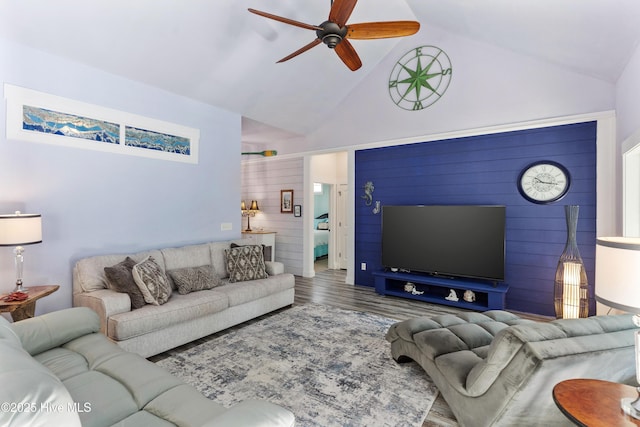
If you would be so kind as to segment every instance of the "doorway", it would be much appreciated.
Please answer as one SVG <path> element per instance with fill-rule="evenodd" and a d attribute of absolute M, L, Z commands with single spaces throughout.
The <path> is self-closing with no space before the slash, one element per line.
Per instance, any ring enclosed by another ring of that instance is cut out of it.
<path fill-rule="evenodd" d="M 307 198 L 309 205 L 309 216 L 307 216 L 307 224 L 305 251 L 305 263 L 310 269 L 310 278 L 318 271 L 329 269 L 347 269 L 348 225 L 347 216 L 348 204 L 347 151 L 334 153 L 313 155 L 309 157 L 307 181 L 306 188 L 313 188 L 313 196 Z"/>
<path fill-rule="evenodd" d="M 314 205 L 313 243 L 314 271 L 317 272 L 329 269 L 330 240 L 331 229 L 333 217 L 331 214 L 332 203 L 331 202 L 332 185 L 325 183 L 314 182 L 313 186 L 314 190 Z"/>

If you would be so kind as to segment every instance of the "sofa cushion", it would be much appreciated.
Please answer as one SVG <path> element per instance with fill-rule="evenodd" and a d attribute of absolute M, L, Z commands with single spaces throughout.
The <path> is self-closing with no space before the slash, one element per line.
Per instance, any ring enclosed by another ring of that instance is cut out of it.
<path fill-rule="evenodd" d="M 213 242 L 209 244 L 211 256 L 211 264 L 219 278 L 222 279 L 227 277 L 226 255 L 225 252 L 230 246 L 230 242 Z"/>
<path fill-rule="evenodd" d="M 185 425 L 197 425 L 201 426 L 226 412 L 226 409 L 221 405 L 209 400 L 195 389 L 187 385 L 180 385 L 169 390 L 159 396 L 147 404 L 144 409 L 148 412 L 162 419 L 169 420 L 178 426 Z"/>
<path fill-rule="evenodd" d="M 131 308 L 136 309 L 144 306 L 146 302 L 143 295 L 135 281 L 133 275 L 133 268 L 137 263 L 131 257 L 127 257 L 119 263 L 109 267 L 104 268 L 105 275 L 107 279 L 107 284 L 108 288 L 119 292 L 128 294 L 131 301 Z"/>
<path fill-rule="evenodd" d="M 196 267 L 188 267 L 168 271 L 168 275 L 170 276 L 174 283 L 178 292 L 182 295 L 195 291 L 211 289 L 222 284 L 221 282 L 215 273 L 211 265 L 203 265 Z"/>
<path fill-rule="evenodd" d="M 100 320 L 96 312 L 86 307 L 77 307 L 48 313 L 47 316 L 38 316 L 18 322 L 13 323 L 11 328 L 20 339 L 23 348 L 32 355 L 38 354 L 47 350 L 57 347 L 74 339 L 91 333 L 98 332 L 100 328 Z"/>
<path fill-rule="evenodd" d="M 117 254 L 113 255 L 102 255 L 85 258 L 78 260 L 74 267 L 74 279 L 73 281 L 74 293 L 89 292 L 108 288 L 107 280 L 104 272 L 104 268 L 121 262 L 127 255 Z M 153 256 L 161 267 L 164 269 L 164 263 L 160 250 L 151 250 L 128 255 L 136 262 L 140 262 L 149 256 Z"/>
<path fill-rule="evenodd" d="M 229 282 L 232 283 L 259 279 L 268 278 L 266 271 L 263 252 L 261 245 L 249 245 L 243 246 L 232 247 L 226 250 L 227 271 L 229 275 Z"/>
<path fill-rule="evenodd" d="M 162 255 L 164 259 L 164 266 L 166 271 L 189 267 L 194 267 L 211 264 L 211 252 L 208 244 L 195 244 L 179 247 L 161 249 Z"/>
<path fill-rule="evenodd" d="M 162 305 L 167 301 L 171 295 L 172 290 L 165 273 L 156 262 L 154 258 L 150 256 L 133 267 L 133 277 L 144 298 L 147 303 L 155 305 Z"/>
<path fill-rule="evenodd" d="M 160 306 L 148 305 L 137 310 L 117 314 L 112 316 L 108 319 L 107 334 L 110 338 L 120 341 L 139 336 L 200 317 L 219 312 L 229 307 L 228 297 L 219 291 L 220 287 L 210 290 L 194 292 L 184 295 L 175 292 L 167 303 Z"/>
<path fill-rule="evenodd" d="M 0 316 L 0 357 L 2 361 L 0 365 L 0 403 L 19 405 L 0 411 L 0 425 L 4 426 L 13 425 L 17 426 L 28 425 L 44 426 L 49 425 L 80 426 L 80 420 L 75 412 L 66 410 L 73 402 L 72 397 L 58 378 L 49 370 L 33 358 L 20 344 L 20 336 L 13 330 L 11 325 L 4 317 Z M 52 411 L 41 410 L 43 405 Z M 56 407 L 63 410 L 56 411 Z"/>
<path fill-rule="evenodd" d="M 216 291 L 224 293 L 228 298 L 229 306 L 235 306 L 256 300 L 294 287 L 295 281 L 291 279 L 291 275 L 283 275 L 283 277 L 271 277 L 268 279 L 254 280 L 236 283 L 231 283 L 215 288 Z"/>
<path fill-rule="evenodd" d="M 10 346 L 4 346 L 0 339 L 0 352 L 2 359 L 0 366 L 0 402 L 18 405 L 12 410 L 0 410 L 0 426 L 81 426 L 81 421 L 76 412 L 67 410 L 73 406 L 74 400 L 62 382 L 47 369 L 35 360 L 23 349 Z M 42 410 L 43 406 L 52 410 Z"/>

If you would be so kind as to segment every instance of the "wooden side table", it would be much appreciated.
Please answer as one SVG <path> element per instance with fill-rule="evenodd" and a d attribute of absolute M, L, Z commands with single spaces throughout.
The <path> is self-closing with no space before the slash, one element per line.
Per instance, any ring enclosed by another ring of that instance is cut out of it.
<path fill-rule="evenodd" d="M 560 382 L 553 388 L 553 400 L 562 412 L 566 416 L 578 426 L 599 427 L 640 426 L 640 421 L 624 413 L 620 405 L 620 399 L 629 397 L 634 398 L 638 396 L 636 388 L 631 386 L 607 381 L 592 379 L 573 379 Z"/>
<path fill-rule="evenodd" d="M 39 299 L 51 294 L 59 289 L 59 285 L 47 285 L 45 286 L 35 286 L 27 287 L 28 291 L 28 298 L 22 301 L 17 301 L 7 302 L 2 299 L 9 294 L 0 295 L 0 312 L 10 312 L 14 322 L 34 317 L 36 301 Z"/>

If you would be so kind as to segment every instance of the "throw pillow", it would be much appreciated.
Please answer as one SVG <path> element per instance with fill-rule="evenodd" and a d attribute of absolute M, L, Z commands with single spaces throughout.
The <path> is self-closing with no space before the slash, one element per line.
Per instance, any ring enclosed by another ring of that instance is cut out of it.
<path fill-rule="evenodd" d="M 195 291 L 211 289 L 221 284 L 220 280 L 215 273 L 214 269 L 210 264 L 197 267 L 175 269 L 168 271 L 168 274 L 175 284 L 179 294 L 183 295 Z"/>
<path fill-rule="evenodd" d="M 118 292 L 125 293 L 129 295 L 131 302 L 131 308 L 136 309 L 144 306 L 146 303 L 140 290 L 134 280 L 132 270 L 136 263 L 133 259 L 127 256 L 125 260 L 113 266 L 104 268 L 105 275 L 107 279 L 108 288 Z"/>
<path fill-rule="evenodd" d="M 144 298 L 147 303 L 155 305 L 161 305 L 168 301 L 172 291 L 169 281 L 159 265 L 155 261 L 153 257 L 149 256 L 139 263 L 134 266 L 132 270 L 134 279 Z"/>
<path fill-rule="evenodd" d="M 230 283 L 267 278 L 267 274 L 265 270 L 265 265 L 263 251 L 261 245 L 249 245 L 245 246 L 238 246 L 225 250 L 226 256 L 227 268 Z"/>

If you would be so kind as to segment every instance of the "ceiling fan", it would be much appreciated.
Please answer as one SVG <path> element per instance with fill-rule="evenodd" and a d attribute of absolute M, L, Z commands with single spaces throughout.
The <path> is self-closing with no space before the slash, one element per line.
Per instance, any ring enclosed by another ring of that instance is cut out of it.
<path fill-rule="evenodd" d="M 311 25 L 250 8 L 248 10 L 255 14 L 294 26 L 316 31 L 317 38 L 291 54 L 276 62 L 280 63 L 293 58 L 323 42 L 330 48 L 334 49 L 341 60 L 353 71 L 359 69 L 362 65 L 361 61 L 353 46 L 348 39 L 376 39 L 408 36 L 416 33 L 420 27 L 419 21 L 393 21 L 346 24 L 356 5 L 357 0 L 334 0 L 331 5 L 328 20 L 319 25 Z"/>

